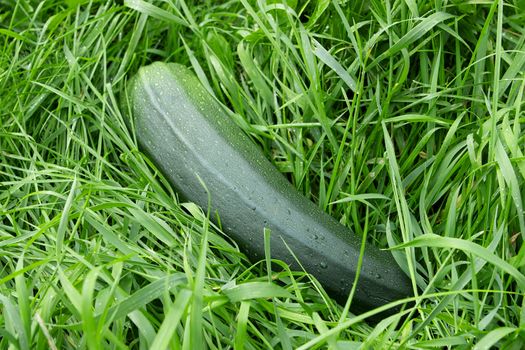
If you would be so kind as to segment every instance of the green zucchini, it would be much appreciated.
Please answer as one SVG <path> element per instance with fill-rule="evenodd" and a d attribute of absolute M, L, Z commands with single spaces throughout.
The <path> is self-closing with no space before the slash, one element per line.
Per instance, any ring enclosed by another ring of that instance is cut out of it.
<path fill-rule="evenodd" d="M 211 209 L 219 214 L 224 232 L 232 237 L 252 261 L 264 258 L 263 227 L 271 230 L 271 247 L 272 257 L 285 261 L 295 269 L 300 268 L 293 255 L 300 261 L 302 267 L 317 278 L 332 297 L 343 305 L 346 301 L 355 277 L 361 242 L 357 236 L 299 193 L 265 157 L 261 151 L 229 117 L 223 109 L 203 87 L 195 76 L 185 66 L 157 62 L 140 69 L 130 86 L 131 105 L 136 135 L 140 148 L 155 164 L 174 187 L 183 197 L 204 207 L 208 206 L 208 194 L 198 178 L 204 182 L 211 197 Z M 412 294 L 410 281 L 389 253 L 367 245 L 352 310 L 360 312 Z"/>

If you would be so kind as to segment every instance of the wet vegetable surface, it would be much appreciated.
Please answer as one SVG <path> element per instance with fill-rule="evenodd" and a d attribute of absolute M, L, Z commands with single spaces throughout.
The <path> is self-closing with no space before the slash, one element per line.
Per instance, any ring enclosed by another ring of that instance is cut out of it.
<path fill-rule="evenodd" d="M 139 145 L 181 195 L 206 209 L 208 201 L 208 194 L 198 178 L 203 181 L 210 193 L 213 212 L 218 211 L 224 231 L 235 240 L 252 261 L 264 258 L 264 244 L 263 231 L 265 227 L 271 229 L 271 247 L 272 257 L 285 261 L 294 269 L 300 268 L 293 255 L 300 261 L 300 265 L 319 280 L 331 296 L 340 303 L 345 303 L 354 281 L 358 262 L 361 239 L 300 194 L 269 161 L 256 146 L 228 116 L 187 67 L 175 64 L 155 63 L 141 69 L 131 84 L 132 111 Z M 353 311 L 364 311 L 397 299 L 411 295 L 411 283 L 388 252 L 367 245 L 353 305 Z"/>

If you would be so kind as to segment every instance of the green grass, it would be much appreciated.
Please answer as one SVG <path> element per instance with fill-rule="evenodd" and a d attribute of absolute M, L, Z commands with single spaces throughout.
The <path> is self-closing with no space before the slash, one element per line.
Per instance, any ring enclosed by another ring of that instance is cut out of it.
<path fill-rule="evenodd" d="M 311 349 L 422 349 L 452 347 L 460 349 L 525 348 L 525 212 L 524 100 L 525 78 L 525 5 L 524 1 L 291 1 L 130 1 L 118 2 L 72 0 L 0 1 L 0 349 L 200 349 Z M 392 253 L 411 276 L 416 294 L 411 303 L 399 301 L 406 311 L 374 323 L 368 320 L 381 309 L 357 316 L 331 301 L 318 283 L 301 271 L 271 270 L 268 260 L 251 264 L 208 218 L 206 209 L 181 201 L 140 150 L 126 121 L 126 83 L 140 66 L 159 60 L 190 65 L 207 88 L 231 111 L 231 116 L 298 190 L 373 245 L 393 248 Z"/>

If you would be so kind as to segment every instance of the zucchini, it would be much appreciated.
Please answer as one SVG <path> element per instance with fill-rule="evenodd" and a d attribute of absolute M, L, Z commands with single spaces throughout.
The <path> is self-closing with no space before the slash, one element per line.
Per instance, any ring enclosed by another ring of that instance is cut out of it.
<path fill-rule="evenodd" d="M 207 207 L 209 190 L 212 212 L 218 212 L 224 232 L 235 240 L 241 249 L 252 261 L 264 258 L 263 227 L 271 230 L 271 246 L 272 258 L 283 260 L 294 269 L 299 268 L 293 255 L 298 259 L 305 270 L 317 278 L 331 297 L 343 305 L 346 301 L 355 277 L 361 243 L 357 236 L 299 193 L 271 163 L 260 150 L 229 117 L 223 109 L 203 87 L 191 71 L 182 65 L 157 62 L 142 68 L 132 80 L 129 92 L 136 135 L 139 146 L 183 197 L 203 207 Z M 367 245 L 353 305 L 353 311 L 361 312 L 412 294 L 410 281 L 389 253 Z M 205 183 L 207 190 L 202 185 L 199 178 Z"/>

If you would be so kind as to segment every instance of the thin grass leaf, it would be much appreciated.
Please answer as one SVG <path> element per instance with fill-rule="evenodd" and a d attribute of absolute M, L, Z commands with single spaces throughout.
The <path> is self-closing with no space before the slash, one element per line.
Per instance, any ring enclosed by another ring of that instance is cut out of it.
<path fill-rule="evenodd" d="M 260 298 L 290 298 L 292 297 L 291 293 L 279 286 L 273 283 L 263 282 L 249 282 L 230 287 L 223 288 L 222 292 L 229 298 L 230 302 L 234 303 L 246 300 L 250 300 Z"/>
<path fill-rule="evenodd" d="M 183 288 L 175 297 L 175 302 L 170 306 L 166 315 L 159 329 L 151 346 L 151 349 L 159 350 L 163 350 L 168 348 L 175 333 L 180 321 L 185 313 L 187 308 L 190 303 L 192 292 Z"/>
<path fill-rule="evenodd" d="M 176 235 L 173 231 L 168 224 L 161 219 L 152 215 L 149 215 L 143 211 L 137 208 L 130 207 L 128 210 L 131 216 L 139 222 L 153 235 L 158 239 L 168 246 L 173 245 L 176 239 Z"/>
<path fill-rule="evenodd" d="M 404 242 L 412 241 L 413 237 L 412 222 L 400 176 L 393 144 L 389 134 L 385 122 L 382 125 L 390 174 L 392 180 L 394 196 L 397 209 L 398 210 L 402 236 Z M 408 271 L 414 285 L 414 294 L 417 295 L 417 290 L 415 285 L 416 275 L 414 264 L 414 252 L 410 249 L 405 249 Z"/>
<path fill-rule="evenodd" d="M 495 159 L 498 164 L 500 168 L 501 173 L 504 178 L 506 183 L 510 190 L 510 193 L 515 205 L 517 214 L 519 220 L 520 230 L 523 238 L 525 239 L 525 221 L 523 203 L 521 195 L 519 182 L 516 174 L 513 168 L 509 158 L 500 141 L 496 141 L 495 155 Z"/>
<path fill-rule="evenodd" d="M 412 44 L 414 41 L 418 40 L 423 37 L 433 28 L 438 24 L 447 20 L 454 17 L 451 14 L 443 12 L 435 12 L 429 16 L 422 19 L 420 23 L 413 28 L 391 46 L 387 50 L 382 53 L 368 65 L 368 69 L 376 65 L 381 61 L 387 57 L 392 56 L 398 52 Z"/>
<path fill-rule="evenodd" d="M 318 41 L 314 39 L 313 44 L 314 49 L 313 52 L 318 58 L 335 72 L 346 84 L 351 91 L 356 92 L 357 88 L 356 78 L 352 77 L 350 73 L 321 45 Z"/>
<path fill-rule="evenodd" d="M 485 260 L 515 278 L 521 288 L 525 288 L 525 276 L 510 264 L 501 258 L 495 255 L 488 249 L 472 242 L 457 238 L 443 237 L 433 234 L 426 234 L 414 238 L 412 241 L 403 243 L 395 247 L 395 249 L 409 247 L 437 247 L 442 248 L 457 249 L 474 255 Z"/>
<path fill-rule="evenodd" d="M 67 297 L 74 309 L 73 312 L 77 314 L 81 313 L 83 303 L 83 299 L 81 295 L 78 291 L 73 285 L 69 279 L 61 269 L 58 270 L 58 276 L 60 280 L 65 295 L 63 296 Z"/>
<path fill-rule="evenodd" d="M 169 23 L 172 22 L 180 25 L 187 26 L 186 21 L 177 16 L 172 13 L 162 9 L 152 4 L 142 0 L 125 0 L 124 5 L 139 12 L 147 15 L 157 19 L 165 21 Z"/>
<path fill-rule="evenodd" d="M 467 270 L 458 277 L 456 278 L 454 283 L 449 290 L 458 291 L 463 290 L 468 283 L 473 279 L 473 274 L 477 273 L 486 265 L 487 261 L 481 257 L 477 257 L 472 263 L 472 270 Z M 432 311 L 429 315 L 429 317 L 416 327 L 413 334 L 416 334 L 434 320 L 437 316 L 453 299 L 454 295 L 447 295 L 438 304 L 434 306 Z M 494 219 L 494 225 L 493 232 L 494 230 L 493 238 L 487 248 L 489 252 L 493 254 L 500 242 L 503 235 L 503 226 L 499 227 L 496 227 L 496 222 Z M 404 342 L 408 342 L 413 336 L 406 338 Z"/>
<path fill-rule="evenodd" d="M 447 126 L 452 125 L 453 121 L 446 120 L 438 117 L 426 115 L 415 115 L 403 115 L 394 117 L 390 117 L 383 120 L 384 123 L 390 123 L 405 122 L 409 123 L 418 122 L 429 122 L 433 123 Z"/>
<path fill-rule="evenodd" d="M 96 283 L 99 276 L 99 269 L 93 269 L 87 275 L 82 287 L 80 311 L 79 310 L 82 321 L 82 325 L 85 336 L 86 334 L 87 347 L 92 350 L 100 348 L 100 333 L 97 332 L 97 325 L 95 321 L 93 306 L 92 308 L 95 288 Z"/>
<path fill-rule="evenodd" d="M 377 193 L 364 193 L 360 194 L 356 194 L 354 195 L 348 194 L 344 194 L 345 198 L 332 202 L 329 204 L 334 204 L 347 202 L 354 201 L 362 201 L 368 203 L 366 200 L 371 199 L 379 199 L 390 200 L 390 198 L 381 194 Z"/>
<path fill-rule="evenodd" d="M 11 299 L 1 294 L 0 295 L 0 301 L 3 305 L 3 321 L 5 324 L 5 335 L 10 341 L 12 345 L 24 350 L 29 349 L 29 345 L 27 342 L 27 335 L 24 334 L 24 325 L 19 313 L 17 311 L 17 305 L 13 303 Z"/>
<path fill-rule="evenodd" d="M 250 305 L 250 301 L 242 301 L 239 310 L 237 317 L 237 323 L 234 344 L 235 349 L 244 350 L 244 345 L 248 343 L 247 329 L 248 325 L 247 326 L 249 315 Z"/>
<path fill-rule="evenodd" d="M 132 33 L 128 47 L 125 52 L 123 56 L 122 61 L 116 74 L 113 82 L 117 82 L 124 77 L 125 72 L 128 68 L 128 65 L 136 51 L 140 40 L 147 22 L 148 14 L 144 12 L 138 19 Z"/>
<path fill-rule="evenodd" d="M 0 35 L 8 37 L 11 37 L 17 40 L 24 42 L 29 41 L 29 39 L 20 34 L 8 29 L 2 28 L 0 28 Z"/>
<path fill-rule="evenodd" d="M 57 229 L 56 246 L 56 252 L 59 256 L 62 252 L 66 230 L 69 219 L 69 215 L 73 201 L 76 195 L 76 190 L 78 182 L 76 176 L 72 183 L 71 188 L 65 203 L 64 208 L 61 214 L 60 219 L 59 225 Z"/>
<path fill-rule="evenodd" d="M 32 332 L 31 330 L 32 320 L 30 301 L 30 297 L 26 279 L 23 274 L 18 274 L 15 278 L 16 291 L 18 304 L 17 304 L 20 314 L 21 328 L 18 328 L 18 341 L 21 349 L 29 349 L 31 342 L 31 336 Z M 24 256 L 22 255 L 18 260 L 16 267 L 19 271 L 24 269 Z"/>
<path fill-rule="evenodd" d="M 428 340 L 415 343 L 414 346 L 422 348 L 427 348 L 432 349 L 448 347 L 453 346 L 468 345 L 468 337 L 459 335 L 461 336 L 453 336 L 437 339 Z"/>
<path fill-rule="evenodd" d="M 516 331 L 516 329 L 512 327 L 501 327 L 493 330 L 488 333 L 482 338 L 476 344 L 473 348 L 473 350 L 489 350 L 501 340 L 510 334 Z"/>
<path fill-rule="evenodd" d="M 152 301 L 162 296 L 165 292 L 170 291 L 177 286 L 186 282 L 186 276 L 182 273 L 175 273 L 150 283 L 120 301 L 108 310 L 107 314 L 110 315 L 111 320 L 117 320 L 136 310 L 140 309 Z M 100 314 L 96 315 L 97 319 L 101 316 Z"/>

